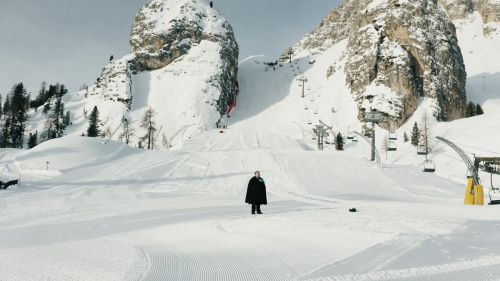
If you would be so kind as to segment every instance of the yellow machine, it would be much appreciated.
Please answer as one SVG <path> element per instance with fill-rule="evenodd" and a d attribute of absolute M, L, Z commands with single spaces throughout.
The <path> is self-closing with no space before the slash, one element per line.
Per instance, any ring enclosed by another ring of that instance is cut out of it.
<path fill-rule="evenodd" d="M 490 205 L 496 204 L 500 204 L 500 195 L 498 199 L 496 194 L 500 194 L 500 189 L 493 186 L 493 174 L 500 175 L 500 157 L 479 157 L 475 156 L 472 158 L 464 151 L 457 146 L 457 145 L 450 141 L 441 137 L 435 137 L 439 140 L 445 143 L 457 152 L 467 166 L 468 172 L 468 180 L 464 200 L 464 204 L 469 205 L 484 205 L 484 191 L 479 178 L 479 170 L 481 170 L 490 173 L 491 183 L 491 187 L 489 191 Z"/>
<path fill-rule="evenodd" d="M 464 204 L 469 205 L 484 205 L 484 197 L 483 186 L 479 184 L 474 184 L 474 178 L 470 177 L 467 184 L 464 201 Z"/>

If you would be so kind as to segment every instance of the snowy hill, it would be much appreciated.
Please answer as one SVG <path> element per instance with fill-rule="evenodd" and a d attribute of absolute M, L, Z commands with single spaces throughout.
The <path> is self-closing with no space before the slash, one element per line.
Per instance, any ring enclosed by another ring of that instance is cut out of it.
<path fill-rule="evenodd" d="M 140 127 L 140 122 L 146 110 L 151 107 L 157 114 L 154 119 L 161 138 L 156 143 L 160 149 L 163 143 L 179 144 L 192 135 L 213 127 L 232 103 L 237 90 L 236 86 L 238 47 L 231 27 L 218 11 L 210 8 L 207 1 L 169 0 L 154 0 L 145 5 L 135 18 L 130 39 L 133 53 L 109 62 L 103 69 L 97 83 L 79 92 L 66 95 L 63 101 L 67 110 L 72 113 L 72 124 L 66 133 L 70 135 L 80 135 L 86 132 L 88 125 L 88 116 L 95 105 L 99 108 L 102 131 L 114 131 L 119 125 L 123 118 L 127 118 L 136 132 L 130 143 L 135 146 L 146 131 Z M 40 112 L 33 112 L 30 117 L 32 121 L 30 130 L 44 132 L 45 118 Z M 119 131 L 112 139 L 118 139 Z"/>

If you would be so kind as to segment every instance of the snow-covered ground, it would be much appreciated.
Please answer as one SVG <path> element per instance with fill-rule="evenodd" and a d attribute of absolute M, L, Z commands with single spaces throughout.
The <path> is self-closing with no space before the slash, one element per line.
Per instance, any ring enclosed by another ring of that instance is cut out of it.
<path fill-rule="evenodd" d="M 347 141 L 345 152 L 337 152 L 330 145 L 323 151 L 317 151 L 312 136 L 312 126 L 322 120 L 345 134 L 349 125 L 352 130 L 360 130 L 355 114 L 355 104 L 344 91 L 343 79 L 326 79 L 327 61 L 318 57 L 316 65 L 309 64 L 309 57 L 264 72 L 266 57 L 252 57 L 241 62 L 239 107 L 224 122 L 230 127 L 222 132 L 213 129 L 192 138 L 178 151 L 144 151 L 111 141 L 72 136 L 46 142 L 29 151 L 1 151 L 0 170 L 6 175 L 21 177 L 21 186 L 0 192 L 0 281 L 87 280 L 432 280 L 500 280 L 499 208 L 495 206 L 464 206 L 465 168 L 453 151 L 437 143 L 433 155 L 438 170 L 436 174 L 423 174 L 421 164 L 423 160 L 410 145 L 402 141 L 402 130 L 398 132 L 398 151 L 389 154 L 379 167 L 368 161 L 369 145 L 360 138 L 358 143 Z M 435 125 L 432 132 L 458 142 L 465 150 L 493 154 L 499 151 L 498 98 L 484 100 L 486 115 Z M 250 207 L 243 203 L 247 183 L 255 170 L 261 170 L 268 187 L 269 205 L 262 208 L 265 215 L 250 215 Z M 307 75 L 306 98 L 301 98 L 302 89 L 297 79 Z M 340 45 L 323 54 L 331 58 L 340 57 Z M 379 128 L 379 136 L 388 133 Z M 354 206 L 359 212 L 348 212 Z M 334 75 L 343 75 L 341 70 Z"/>
<path fill-rule="evenodd" d="M 424 159 L 403 137 L 432 105 L 424 100 L 414 116 L 397 132 L 397 152 L 382 153 L 380 166 L 369 161 L 369 144 L 359 136 L 358 142 L 347 141 L 345 151 L 339 152 L 328 144 L 323 151 L 317 151 L 312 128 L 321 121 L 346 136 L 349 130 L 361 132 L 362 123 L 357 120 L 357 106 L 346 87 L 342 61 L 347 42 L 340 42 L 324 52 L 310 56 L 306 51 L 292 61 L 265 72 L 265 62 L 275 60 L 261 56 L 250 57 L 240 62 L 240 93 L 235 111 L 222 121 L 229 129 L 210 129 L 193 136 L 180 136 L 172 151 L 144 151 L 116 142 L 77 136 L 86 126 L 83 117 L 75 119 L 67 137 L 46 142 L 30 150 L 0 150 L 0 171 L 4 179 L 20 178 L 20 186 L 0 191 L 0 281 L 125 280 L 129 281 L 194 280 L 500 280 L 499 206 L 463 206 L 466 168 L 454 151 L 436 140 L 430 157 L 438 170 L 433 174 L 422 172 Z M 495 46 L 500 46 L 497 37 L 483 37 L 481 20 L 475 15 L 457 29 L 468 72 L 467 91 L 471 101 L 482 103 L 485 115 L 444 123 L 431 122 L 431 133 L 451 140 L 468 152 L 483 156 L 500 156 L 500 65 L 487 61 L 498 61 Z M 248 181 L 255 170 L 260 170 L 267 183 L 269 205 L 263 207 L 264 215 L 251 215 L 249 206 L 243 203 Z M 195 97 L 188 96 L 177 101 L 176 110 L 172 120 L 181 135 L 193 114 L 183 111 Z M 138 118 L 147 104 L 161 103 L 160 95 L 140 95 L 130 114 Z M 87 103 L 81 95 L 66 96 L 68 108 L 79 113 Z M 170 86 L 159 81 L 150 85 L 156 94 Z M 389 132 L 377 127 L 378 149 Z M 136 87 L 153 78 L 136 76 Z M 325 75 L 333 64 L 335 72 L 329 78 Z M 298 78 L 308 77 L 304 89 Z M 487 175 L 481 174 L 488 194 Z M 121 109 L 116 109 L 116 118 L 121 118 Z M 353 214 L 347 210 L 354 207 L 359 211 Z M 500 177 L 493 178 L 500 186 Z M 480 51 L 475 42 L 485 48 Z"/>

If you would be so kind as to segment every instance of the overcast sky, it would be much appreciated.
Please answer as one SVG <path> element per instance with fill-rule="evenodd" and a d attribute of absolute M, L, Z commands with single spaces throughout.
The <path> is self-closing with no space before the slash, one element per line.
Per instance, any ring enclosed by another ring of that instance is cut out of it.
<path fill-rule="evenodd" d="M 0 93 L 4 98 L 15 82 L 24 82 L 29 91 L 36 94 L 42 81 L 50 83 L 60 82 L 66 84 L 71 91 L 77 90 L 80 85 L 93 83 L 111 54 L 117 57 L 127 54 L 130 50 L 128 39 L 134 16 L 140 8 L 148 0 L 0 0 Z M 240 59 L 257 54 L 264 54 L 275 57 L 284 49 L 295 42 L 318 25 L 328 12 L 339 4 L 342 0 L 214 0 L 215 5 L 232 24 L 240 47 Z"/>

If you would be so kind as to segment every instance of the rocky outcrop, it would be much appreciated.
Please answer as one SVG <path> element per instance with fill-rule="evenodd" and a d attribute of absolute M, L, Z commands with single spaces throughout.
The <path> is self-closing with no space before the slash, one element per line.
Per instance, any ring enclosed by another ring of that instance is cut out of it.
<path fill-rule="evenodd" d="M 215 10 L 210 8 L 204 0 L 152 0 L 141 9 L 135 19 L 132 29 L 130 42 L 134 52 L 138 71 L 151 71 L 163 68 L 189 52 L 193 46 L 197 45 L 203 40 L 215 42 L 221 46 L 220 55 L 222 64 L 220 68 L 221 72 L 213 75 L 209 82 L 221 90 L 221 95 L 217 103 L 217 109 L 222 115 L 226 110 L 228 105 L 233 101 L 236 90 L 239 50 L 231 25 Z"/>
<path fill-rule="evenodd" d="M 446 11 L 451 20 L 459 19 L 463 19 L 465 18 L 471 13 L 475 10 L 475 1 L 471 0 L 438 0 L 438 2 Z"/>
<path fill-rule="evenodd" d="M 346 83 L 358 104 L 360 121 L 366 111 L 377 110 L 383 113 L 386 122 L 384 126 L 395 128 L 399 127 L 413 114 L 422 98 L 434 99 L 435 109 L 434 115 L 440 120 L 451 120 L 464 117 L 465 113 L 466 95 L 465 89 L 466 73 L 461 51 L 458 44 L 454 25 L 443 9 L 438 4 L 436 0 L 347 0 L 343 5 L 331 12 L 318 28 L 304 38 L 293 47 L 294 54 L 306 50 L 312 54 L 323 51 L 344 39 L 348 40 L 348 46 L 343 60 L 346 77 Z M 462 2 L 463 6 L 454 6 L 453 13 L 459 16 L 472 8 L 467 0 L 456 0 Z M 443 5 L 453 0 L 443 0 Z"/>
<path fill-rule="evenodd" d="M 95 85 L 86 90 L 88 95 L 99 95 L 103 100 L 124 103 L 127 108 L 130 109 L 132 104 L 133 97 L 132 90 L 132 73 L 135 71 L 136 63 L 134 55 L 128 55 L 117 60 L 111 61 L 105 66 L 103 68 L 100 76 L 97 80 Z"/>
<path fill-rule="evenodd" d="M 485 23 L 500 23 L 500 1 L 498 0 L 479 0 L 477 4 L 477 8 L 483 19 L 484 24 Z"/>
<path fill-rule="evenodd" d="M 346 67 L 347 83 L 360 104 L 360 118 L 364 111 L 377 110 L 383 112 L 387 118 L 388 126 L 399 127 L 411 116 L 417 107 L 421 97 L 428 97 L 437 101 L 438 108 L 434 114 L 440 120 L 451 120 L 464 117 L 466 100 L 465 86 L 466 74 L 462 56 L 457 40 L 453 23 L 439 8 L 435 1 L 422 0 L 412 1 L 392 0 L 378 5 L 370 4 L 358 18 L 355 24 L 360 27 L 353 30 L 349 39 Z M 366 92 L 370 85 L 378 86 L 382 85 L 390 89 L 392 93 L 378 89 L 373 92 Z"/>
<path fill-rule="evenodd" d="M 470 15 L 474 12 L 479 12 L 483 21 L 483 32 L 485 36 L 489 36 L 489 35 L 494 33 L 500 29 L 500 0 L 439 0 L 439 2 L 447 12 L 449 16 L 453 21 L 460 20 L 467 20 Z"/>

